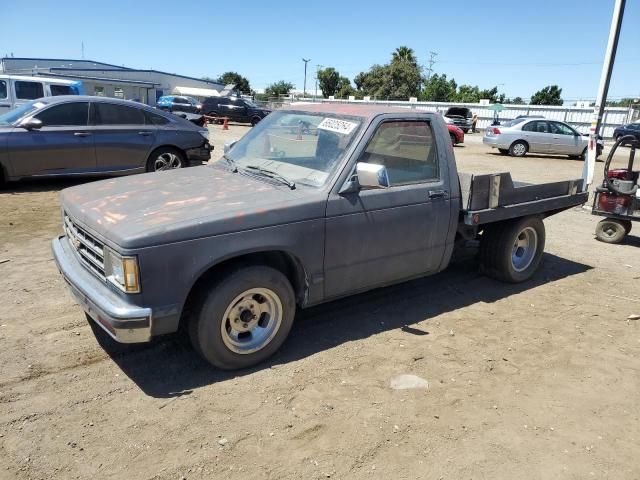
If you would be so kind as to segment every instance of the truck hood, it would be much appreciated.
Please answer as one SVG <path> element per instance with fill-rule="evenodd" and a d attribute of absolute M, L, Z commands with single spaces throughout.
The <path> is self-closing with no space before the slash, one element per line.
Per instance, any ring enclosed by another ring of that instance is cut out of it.
<path fill-rule="evenodd" d="M 61 206 L 72 219 L 110 245 L 124 249 L 134 249 L 292 222 L 303 221 L 323 216 L 327 192 L 304 187 L 295 190 L 241 173 L 234 173 L 224 167 L 213 165 L 131 176 L 90 183 L 65 189 L 61 194 Z"/>

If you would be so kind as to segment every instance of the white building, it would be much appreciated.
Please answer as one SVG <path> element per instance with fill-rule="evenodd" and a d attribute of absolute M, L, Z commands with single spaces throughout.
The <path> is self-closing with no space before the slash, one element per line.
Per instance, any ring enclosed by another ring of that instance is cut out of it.
<path fill-rule="evenodd" d="M 82 82 L 84 94 L 129 99 L 137 99 L 142 102 L 153 106 L 161 95 L 179 94 L 187 91 L 198 92 L 200 97 L 217 95 L 225 86 L 218 83 L 182 75 L 149 69 L 136 69 L 89 60 L 24 58 L 5 57 L 0 59 L 0 73 L 19 75 L 41 76 L 62 78 Z"/>

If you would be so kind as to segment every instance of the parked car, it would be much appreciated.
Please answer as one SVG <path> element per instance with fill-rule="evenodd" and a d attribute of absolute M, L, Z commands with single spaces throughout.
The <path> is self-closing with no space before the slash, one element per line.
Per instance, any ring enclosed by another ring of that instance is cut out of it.
<path fill-rule="evenodd" d="M 619 137 L 630 135 L 634 136 L 640 142 L 640 123 L 631 123 L 620 127 L 616 128 L 613 133 L 613 138 L 617 141 Z"/>
<path fill-rule="evenodd" d="M 452 120 L 456 126 L 458 126 L 465 134 L 468 133 L 471 128 L 471 120 L 473 115 L 472 111 L 468 108 L 464 107 L 449 107 L 445 113 L 444 116 Z"/>
<path fill-rule="evenodd" d="M 251 101 L 238 97 L 231 97 L 209 97 L 204 100 L 202 106 L 202 111 L 207 115 L 215 117 L 226 117 L 233 121 L 248 123 L 255 125 L 272 111 L 262 108 Z"/>
<path fill-rule="evenodd" d="M 274 112 L 227 150 L 224 159 L 209 166 L 150 176 L 143 185 L 133 177 L 66 188 L 61 195 L 65 235 L 52 241 L 53 256 L 77 301 L 98 326 L 118 342 L 144 342 L 184 327 L 197 351 L 212 364 L 225 369 L 244 368 L 268 358 L 283 344 L 292 326 L 296 310 L 349 295 L 440 272 L 449 264 L 456 241 L 479 239 L 482 271 L 493 278 L 512 283 L 524 282 L 535 273 L 543 257 L 545 230 L 542 219 L 585 202 L 588 196 L 580 179 L 524 187 L 514 186 L 509 173 L 475 175 L 458 173 L 449 134 L 440 114 L 375 105 L 302 104 Z M 309 123 L 308 133 L 289 133 L 290 125 Z"/>
<path fill-rule="evenodd" d="M 66 95 L 79 95 L 83 94 L 83 85 L 81 81 L 74 81 L 62 79 L 34 76 L 0 75 L 0 115 L 11 109 L 32 100 L 44 97 Z"/>
<path fill-rule="evenodd" d="M 459 144 L 464 143 L 464 133 L 462 129 L 456 126 L 453 122 L 453 120 L 447 117 L 443 117 L 444 120 L 447 126 L 448 131 L 451 139 L 452 145 L 456 145 Z"/>
<path fill-rule="evenodd" d="M 157 101 L 156 107 L 159 109 L 172 112 L 200 113 L 202 108 L 202 103 L 192 97 L 184 96 L 161 96 Z"/>
<path fill-rule="evenodd" d="M 584 158 L 586 154 L 589 140 L 588 135 L 580 133 L 564 122 L 533 118 L 528 118 L 519 122 L 501 126 L 491 126 L 486 129 L 483 139 L 483 143 L 497 149 L 503 154 L 508 154 L 512 156 L 521 157 L 529 153 L 564 154 L 572 158 Z M 604 145 L 600 138 L 597 147 L 597 156 L 601 155 Z"/>
<path fill-rule="evenodd" d="M 42 98 L 25 104 L 0 116 L 0 179 L 12 181 L 31 176 L 88 175 L 116 175 L 173 169 L 200 164 L 210 158 L 210 146 L 208 140 L 208 130 L 199 128 L 188 121 L 142 104 L 110 98 L 83 96 L 61 96 Z"/>

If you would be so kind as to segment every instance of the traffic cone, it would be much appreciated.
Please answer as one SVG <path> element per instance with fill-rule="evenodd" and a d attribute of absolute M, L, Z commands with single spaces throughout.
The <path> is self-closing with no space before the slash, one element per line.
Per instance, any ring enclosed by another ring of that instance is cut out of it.
<path fill-rule="evenodd" d="M 221 129 L 225 130 L 229 130 L 228 122 L 228 118 L 226 116 L 224 119 L 223 128 Z"/>

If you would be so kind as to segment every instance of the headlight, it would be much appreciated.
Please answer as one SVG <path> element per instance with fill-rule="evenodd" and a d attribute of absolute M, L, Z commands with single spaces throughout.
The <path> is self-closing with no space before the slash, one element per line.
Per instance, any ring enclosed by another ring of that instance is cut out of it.
<path fill-rule="evenodd" d="M 104 263 L 105 277 L 113 284 L 126 293 L 140 293 L 139 271 L 136 257 L 130 256 L 122 256 L 105 246 L 104 253 Z"/>
<path fill-rule="evenodd" d="M 209 130 L 207 129 L 203 129 L 199 130 L 200 135 L 205 138 L 205 140 L 209 141 Z"/>

